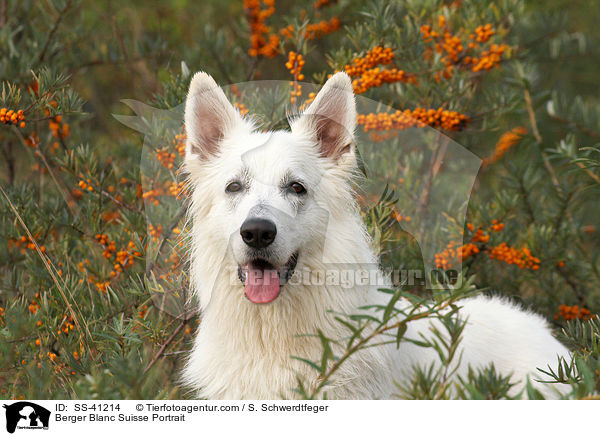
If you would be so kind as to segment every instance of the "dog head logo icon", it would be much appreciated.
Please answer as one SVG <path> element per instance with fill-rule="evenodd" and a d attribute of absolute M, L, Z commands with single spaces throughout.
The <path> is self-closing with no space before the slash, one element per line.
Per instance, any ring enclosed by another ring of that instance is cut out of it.
<path fill-rule="evenodd" d="M 22 429 L 47 429 L 49 424 L 49 420 L 51 412 L 43 407 L 31 402 L 22 401 L 8 405 L 4 405 L 6 417 L 6 428 L 9 433 L 14 433 L 17 428 Z"/>

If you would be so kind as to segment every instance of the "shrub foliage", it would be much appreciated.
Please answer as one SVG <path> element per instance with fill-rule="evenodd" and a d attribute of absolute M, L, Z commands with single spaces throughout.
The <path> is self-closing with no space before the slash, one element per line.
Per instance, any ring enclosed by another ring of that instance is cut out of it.
<path fill-rule="evenodd" d="M 483 159 L 469 205 L 466 225 L 441 217 L 433 233 L 450 241 L 433 259 L 439 271 L 460 270 L 464 281 L 453 289 L 433 293 L 415 284 L 388 291 L 391 305 L 379 308 L 380 318 L 340 318 L 349 331 L 346 339 L 321 337 L 324 358 L 311 364 L 318 384 L 299 381 L 298 393 L 305 398 L 321 398 L 330 377 L 349 355 L 372 343 L 376 335 L 400 342 L 408 322 L 424 316 L 440 317 L 446 331 L 434 334 L 437 339 L 420 345 L 435 348 L 442 364 L 419 370 L 410 384 L 398 387 L 399 398 L 508 398 L 511 374 L 498 374 L 493 367 L 469 372 L 467 379 L 452 379 L 463 323 L 454 316 L 461 298 L 481 291 L 507 296 L 546 316 L 566 344 L 574 351 L 574 360 L 539 369 L 572 386 L 571 398 L 596 398 L 600 389 L 600 286 L 599 192 L 600 188 L 600 101 L 595 95 L 598 73 L 590 62 L 600 46 L 594 18 L 561 1 L 537 3 L 520 0 L 409 0 L 367 3 L 354 0 L 302 2 L 251 0 L 223 2 L 167 2 L 155 8 L 137 1 L 118 9 L 84 0 L 3 2 L 0 14 L 0 152 L 0 398 L 187 398 L 176 378 L 201 317 L 185 305 L 167 308 L 156 295 L 168 288 L 186 297 L 185 228 L 178 201 L 186 193 L 177 171 L 183 152 L 184 130 L 155 131 L 150 146 L 151 173 L 139 171 L 143 137 L 118 123 L 109 113 L 126 113 L 120 98 L 137 98 L 156 108 L 176 112 L 184 100 L 191 71 L 206 70 L 222 85 L 262 79 L 289 80 L 291 89 L 279 106 L 301 105 L 315 97 L 300 82 L 323 83 L 334 71 L 346 71 L 352 79 L 355 92 L 392 107 L 397 111 L 360 113 L 357 126 L 374 143 L 396 144 L 400 130 L 432 127 Z M 414 192 L 429 192 L 414 175 L 438 171 L 433 160 L 416 151 L 398 162 L 381 162 L 380 172 L 395 175 L 381 199 L 362 210 L 370 231 L 380 245 L 383 264 L 418 269 L 424 263 L 414 238 L 395 224 L 421 220 L 427 212 L 427 195 L 414 202 Z M 396 322 L 393 301 L 408 297 L 418 309 Z M 147 220 L 146 210 L 163 205 L 160 221 Z M 254 111 L 262 101 L 236 103 L 241 112 Z M 540 397 L 530 384 L 527 395 Z"/>

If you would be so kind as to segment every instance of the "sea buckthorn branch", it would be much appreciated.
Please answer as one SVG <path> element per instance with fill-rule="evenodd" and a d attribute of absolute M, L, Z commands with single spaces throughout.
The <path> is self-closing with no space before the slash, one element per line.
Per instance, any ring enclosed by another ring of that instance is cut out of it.
<path fill-rule="evenodd" d="M 238 110 L 241 116 L 243 117 L 249 113 L 249 109 L 247 107 L 243 102 L 239 101 L 236 101 L 242 98 L 241 93 L 238 87 L 234 84 L 235 85 L 231 85 L 230 90 L 233 96 L 234 103 L 234 107 Z M 182 158 L 185 155 L 181 154 Z M 184 145 L 185 147 L 185 142 Z"/>
<path fill-rule="evenodd" d="M 181 158 L 185 156 L 185 147 L 186 141 L 185 126 L 182 126 L 182 131 L 178 134 L 177 134 L 173 140 L 173 144 L 175 149 Z"/>
<path fill-rule="evenodd" d="M 309 23 L 297 29 L 291 24 L 283 28 L 279 32 L 279 34 L 286 39 L 293 40 L 297 38 L 304 40 L 313 40 L 327 35 L 339 30 L 341 26 L 341 22 L 338 17 L 334 17 L 328 20 L 324 20 L 314 23 Z"/>
<path fill-rule="evenodd" d="M 88 275 L 88 282 L 95 284 L 96 288 L 100 293 L 105 294 L 109 285 L 111 280 L 117 280 L 122 272 L 127 269 L 132 267 L 136 258 L 140 258 L 144 255 L 138 249 L 134 241 L 130 239 L 125 246 L 118 250 L 115 241 L 110 239 L 106 234 L 96 234 L 94 240 L 103 247 L 102 256 L 112 264 L 112 269 L 109 273 L 110 279 L 104 280 L 98 280 L 94 274 Z M 85 270 L 84 262 L 80 262 L 78 266 L 81 272 Z"/>
<path fill-rule="evenodd" d="M 51 136 L 57 139 L 48 147 L 41 147 L 46 142 L 41 142 L 36 131 L 32 131 L 28 134 L 16 128 L 12 131 L 26 147 L 34 149 L 34 156 L 42 161 L 45 168 L 40 168 L 39 163 L 33 167 L 42 174 L 46 172 L 50 174 L 53 181 L 73 215 L 77 212 L 74 200 L 61 175 L 62 165 L 51 157 L 61 147 L 66 150 L 65 138 L 69 135 L 70 131 L 69 125 L 63 121 L 63 114 L 57 113 L 54 109 L 61 109 L 63 113 L 77 113 L 77 105 L 81 102 L 74 96 L 70 94 L 66 106 L 63 102 L 62 96 L 67 93 L 66 88 L 66 77 L 60 76 L 52 77 L 43 69 L 39 74 L 32 73 L 34 80 L 23 85 L 9 85 L 8 89 L 12 91 L 13 97 L 22 95 L 18 89 L 23 86 L 27 89 L 27 94 L 32 100 L 29 106 L 11 115 L 9 110 L 5 115 L 7 120 L 20 120 L 19 127 L 24 128 L 26 125 L 24 119 L 27 119 L 28 124 L 47 120 Z M 35 118 L 30 113 L 37 110 L 45 112 L 45 117 Z M 44 88 L 40 91 L 40 84 Z"/>
<path fill-rule="evenodd" d="M 575 319 L 585 320 L 589 320 L 593 317 L 589 309 L 576 305 L 570 306 L 562 304 L 559 305 L 557 314 L 553 315 L 555 320 L 563 319 L 567 321 Z"/>
<path fill-rule="evenodd" d="M 531 251 L 526 246 L 519 249 L 509 246 L 504 241 L 497 246 L 491 247 L 488 253 L 490 259 L 497 259 L 505 262 L 511 265 L 516 265 L 521 269 L 525 268 L 533 270 L 538 270 L 540 266 L 540 259 L 532 255 Z"/>
<path fill-rule="evenodd" d="M 70 211 L 72 215 L 76 215 L 77 209 L 73 202 L 69 200 L 72 198 L 71 193 L 67 187 L 68 185 L 63 179 L 60 173 L 66 167 L 53 165 L 52 167 L 49 162 L 53 162 L 46 154 L 42 147 L 39 147 L 39 139 L 35 133 L 35 132 L 26 138 L 21 131 L 15 128 L 14 131 L 19 140 L 27 147 L 35 149 L 34 156 L 40 158 L 46 169 L 50 175 L 58 190 Z M 57 171 L 52 170 L 54 166 Z"/>
<path fill-rule="evenodd" d="M 242 117 L 243 117 L 249 113 L 249 110 L 244 103 L 235 102 L 234 105 L 239 112 Z"/>
<path fill-rule="evenodd" d="M 266 19 L 275 13 L 275 0 L 244 0 L 244 8 L 251 34 L 250 37 L 250 48 L 248 52 L 251 57 L 257 57 L 261 56 L 271 58 L 279 54 L 279 45 L 280 39 L 278 35 L 271 33 L 271 28 L 265 24 Z"/>
<path fill-rule="evenodd" d="M 23 93 L 31 98 L 30 104 L 26 107 L 17 111 L 6 108 L 0 108 L 0 114 L 3 114 L 5 124 L 17 124 L 23 129 L 26 125 L 25 120 L 29 123 L 44 121 L 60 117 L 66 114 L 78 114 L 82 103 L 78 96 L 68 95 L 67 105 L 61 104 L 60 113 L 51 113 L 49 109 L 57 109 L 59 105 L 57 99 L 62 102 L 65 92 L 67 76 L 48 77 L 47 71 L 43 70 L 38 74 L 32 71 L 33 79 L 31 82 L 17 85 L 8 83 L 8 94 L 3 97 L 4 101 L 12 101 L 16 105 L 21 101 Z M 45 116 L 35 118 L 31 113 L 40 111 L 44 112 Z M 64 137 L 68 136 L 69 130 L 68 124 L 61 133 Z M 48 88 L 44 88 L 40 93 L 40 83 L 44 84 L 49 81 Z M 53 127 L 58 131 L 57 126 L 50 126 L 52 131 Z M 58 123 L 62 121 L 59 118 Z"/>
<path fill-rule="evenodd" d="M 58 276 L 58 269 L 55 267 L 50 258 L 46 253 L 42 252 L 40 247 L 33 236 L 16 208 L 0 184 L 0 191 L 8 202 L 9 206 L 17 219 L 27 234 L 28 238 L 32 242 L 46 269 L 50 275 L 60 294 L 81 335 L 84 339 L 90 353 L 92 349 L 93 339 L 89 327 L 76 300 L 62 278 L 62 275 Z M 79 317 L 76 316 L 76 309 Z M 68 293 L 70 298 L 66 297 Z"/>
<path fill-rule="evenodd" d="M 384 84 L 388 84 L 400 82 L 406 83 L 417 84 L 416 76 L 396 68 L 386 69 L 381 69 L 377 67 L 366 71 L 358 78 L 352 81 L 355 94 L 361 94 L 374 87 L 378 87 Z"/>
<path fill-rule="evenodd" d="M 24 235 L 19 238 L 9 238 L 7 241 L 7 245 L 10 253 L 14 248 L 18 249 L 21 254 L 25 253 L 27 248 L 32 251 L 36 251 L 36 246 L 33 241 L 29 236 Z M 46 253 L 46 249 L 45 245 L 40 245 L 39 248 L 42 253 Z M 38 232 L 33 235 L 34 239 L 38 240 L 40 236 Z"/>
<path fill-rule="evenodd" d="M 401 130 L 413 127 L 426 127 L 426 126 L 448 130 L 460 131 L 467 127 L 469 119 L 466 115 L 453 111 L 447 110 L 442 108 L 434 109 L 417 108 L 413 110 L 407 109 L 402 111 L 398 110 L 393 113 L 383 112 L 379 113 L 359 114 L 357 118 L 357 124 L 362 125 L 365 132 L 376 130 Z"/>
<path fill-rule="evenodd" d="M 163 167 L 168 169 L 175 178 L 175 176 L 171 171 L 175 166 L 177 157 L 181 158 L 185 156 L 185 148 L 186 136 L 183 126 L 180 133 L 176 134 L 171 144 L 158 149 L 155 149 L 154 152 L 158 161 Z M 236 103 L 235 106 L 243 117 L 247 112 L 243 112 L 245 108 Z M 155 197 L 163 193 L 158 190 L 152 194 L 148 194 L 142 198 Z M 167 186 L 169 193 L 174 191 L 171 187 Z"/>
<path fill-rule="evenodd" d="M 474 227 L 471 223 L 467 223 L 467 228 L 472 234 L 470 242 L 461 245 L 456 241 L 451 241 L 441 253 L 436 253 L 434 257 L 437 268 L 447 269 L 456 265 L 459 261 L 462 262 L 481 253 L 485 253 L 490 259 L 494 259 L 502 261 L 510 265 L 515 265 L 522 269 L 529 269 L 535 271 L 539 269 L 541 262 L 539 258 L 533 256 L 529 248 L 525 246 L 519 249 L 509 246 L 505 241 L 497 245 L 489 245 L 492 232 L 498 233 L 504 231 L 505 224 L 494 219 L 491 224 L 486 230 L 479 228 L 474 232 Z"/>
<path fill-rule="evenodd" d="M 148 263 L 147 261 L 146 266 L 145 273 L 146 277 L 150 277 L 152 272 L 155 266 L 159 256 L 166 242 L 171 236 L 173 234 L 177 234 L 180 232 L 174 231 L 178 225 L 185 215 L 186 211 L 186 207 L 182 207 L 174 217 L 167 227 L 162 233 L 160 242 L 155 252 L 155 256 Z"/>
<path fill-rule="evenodd" d="M 328 20 L 323 20 L 316 23 L 310 23 L 306 26 L 305 33 L 306 34 L 305 38 L 309 40 L 318 38 L 332 33 L 340 29 L 341 23 L 339 17 L 333 17 Z"/>
<path fill-rule="evenodd" d="M 121 194 L 114 195 L 114 185 L 109 185 L 106 190 L 101 187 L 98 182 L 90 180 L 92 179 L 85 176 L 81 173 L 75 173 L 73 169 L 68 166 L 63 166 L 62 168 L 69 171 L 72 175 L 78 179 L 77 188 L 72 189 L 70 192 L 71 196 L 76 200 L 80 200 L 83 198 L 84 192 L 91 193 L 97 193 L 109 199 L 117 205 L 121 207 L 136 213 L 140 213 L 143 211 L 138 207 L 136 207 L 124 202 Z M 122 185 L 127 183 L 127 179 L 121 177 L 120 184 Z M 137 197 L 141 199 L 141 192 Z"/>
<path fill-rule="evenodd" d="M 361 76 L 366 71 L 373 68 L 378 65 L 387 65 L 392 63 L 394 56 L 393 49 L 389 47 L 376 46 L 371 49 L 363 56 L 354 58 L 350 64 L 344 67 L 345 72 L 352 78 Z"/>
<path fill-rule="evenodd" d="M 56 115 L 56 116 L 49 118 L 49 127 L 53 137 L 57 138 L 66 150 L 66 147 L 63 140 L 70 134 L 70 129 L 69 124 L 62 122 L 62 115 Z"/>
<path fill-rule="evenodd" d="M 350 64 L 344 67 L 345 72 L 353 79 L 352 81 L 354 92 L 358 94 L 363 93 L 373 87 L 378 87 L 382 85 L 399 82 L 417 84 L 417 80 L 415 75 L 404 71 L 395 67 L 383 69 L 377 65 L 388 65 L 392 64 L 394 57 L 393 49 L 389 47 L 376 46 L 371 49 L 363 56 L 354 58 Z"/>
<path fill-rule="evenodd" d="M 46 116 L 49 122 L 49 128 L 53 137 L 59 140 L 60 143 L 66 151 L 67 148 L 64 140 L 70 133 L 70 129 L 69 124 L 63 122 L 63 115 L 59 114 L 51 115 L 50 109 L 46 108 L 45 110 Z M 58 104 L 55 99 L 49 102 L 49 106 L 56 108 Z"/>
<path fill-rule="evenodd" d="M 155 151 L 157 160 L 159 161 L 162 166 L 171 170 L 173 167 L 176 156 L 175 152 L 170 150 L 166 147 L 160 149 Z"/>
<path fill-rule="evenodd" d="M 24 111 L 20 110 L 15 111 L 12 109 L 8 109 L 4 107 L 0 109 L 0 122 L 4 124 L 8 124 L 17 125 L 21 128 L 25 128 L 26 127 Z"/>
<path fill-rule="evenodd" d="M 440 61 L 443 65 L 443 69 L 435 73 L 434 78 L 438 83 L 442 78 L 449 79 L 454 75 L 454 69 L 459 68 L 475 72 L 488 71 L 498 66 L 509 47 L 505 44 L 489 43 L 491 38 L 497 33 L 490 23 L 478 26 L 473 33 L 466 35 L 462 29 L 456 34 L 452 33 L 446 18 L 440 14 L 436 24 L 424 24 L 420 28 L 423 41 L 428 45 L 424 53 L 425 60 L 434 61 L 433 52 L 441 55 Z"/>
<path fill-rule="evenodd" d="M 149 201 L 155 205 L 160 205 L 159 197 L 164 196 L 170 196 L 180 198 L 187 193 L 187 187 L 186 182 L 168 181 L 160 183 L 154 183 L 153 188 L 143 192 L 141 185 L 138 185 L 138 198 Z"/>
<path fill-rule="evenodd" d="M 288 60 L 285 65 L 290 72 L 293 76 L 293 81 L 290 82 L 291 92 L 290 103 L 295 104 L 298 98 L 302 95 L 301 85 L 297 82 L 304 80 L 304 76 L 301 72 L 305 62 L 303 55 L 294 51 L 290 51 L 288 55 Z"/>

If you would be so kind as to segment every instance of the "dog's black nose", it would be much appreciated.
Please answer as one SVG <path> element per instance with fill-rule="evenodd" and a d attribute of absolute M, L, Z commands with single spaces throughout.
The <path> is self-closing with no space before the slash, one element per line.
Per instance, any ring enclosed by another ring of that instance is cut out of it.
<path fill-rule="evenodd" d="M 274 241 L 277 231 L 275 224 L 271 221 L 259 218 L 250 218 L 245 220 L 240 229 L 240 234 L 244 242 L 249 246 L 255 248 L 264 248 L 270 245 Z"/>

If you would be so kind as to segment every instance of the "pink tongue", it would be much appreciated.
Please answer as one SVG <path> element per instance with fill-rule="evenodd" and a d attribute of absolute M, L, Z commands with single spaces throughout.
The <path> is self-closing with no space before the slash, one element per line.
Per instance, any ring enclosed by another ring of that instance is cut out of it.
<path fill-rule="evenodd" d="M 273 269 L 267 269 L 263 270 L 255 267 L 251 263 L 248 267 L 248 274 L 245 281 L 245 293 L 249 300 L 254 303 L 269 303 L 276 299 L 280 291 L 280 285 L 277 270 Z"/>

